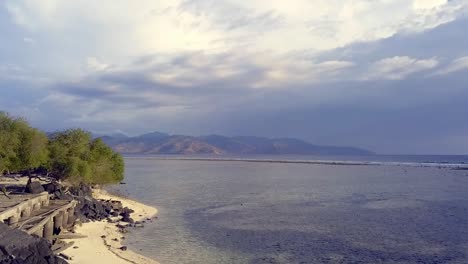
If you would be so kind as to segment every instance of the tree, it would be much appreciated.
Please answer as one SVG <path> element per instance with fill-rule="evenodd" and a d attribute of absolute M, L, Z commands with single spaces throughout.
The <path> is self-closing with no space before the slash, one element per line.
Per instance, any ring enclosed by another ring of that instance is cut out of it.
<path fill-rule="evenodd" d="M 15 147 L 19 144 L 19 140 L 18 136 L 15 132 L 15 120 L 11 116 L 4 112 L 0 112 L 0 172 L 2 173 L 6 170 L 10 170 L 11 166 L 11 161 L 16 158 Z"/>
<path fill-rule="evenodd" d="M 53 134 L 49 140 L 45 133 L 30 126 L 27 121 L 21 118 L 13 117 L 6 113 L 0 111 L 0 172 L 2 175 L 4 171 L 28 171 L 40 167 L 45 167 L 49 170 L 49 174 L 59 180 L 66 180 L 75 184 L 83 183 L 92 184 L 100 184 L 115 183 L 123 180 L 124 174 L 124 162 L 122 156 L 115 152 L 100 139 L 92 140 L 91 133 L 80 129 L 71 129 Z"/>
<path fill-rule="evenodd" d="M 34 128 L 29 127 L 28 123 L 22 122 L 18 124 L 18 130 L 19 144 L 16 150 L 17 155 L 16 158 L 16 163 L 13 169 L 20 170 L 27 170 L 37 168 L 46 164 L 48 160 L 48 139 L 46 134 Z"/>
<path fill-rule="evenodd" d="M 49 146 L 50 158 L 49 165 L 50 175 L 58 179 L 66 179 L 73 182 L 83 182 L 83 179 L 89 178 L 91 172 L 87 161 L 89 158 L 90 153 L 89 144 L 91 140 L 91 135 L 90 133 L 80 129 L 70 129 L 65 131 L 56 133 L 51 137 Z"/>
<path fill-rule="evenodd" d="M 91 144 L 91 149 L 90 162 L 92 174 L 93 175 L 92 179 L 87 179 L 91 181 L 91 182 L 100 184 L 105 183 L 119 182 L 123 180 L 124 174 L 124 164 L 123 159 L 120 154 L 116 153 L 107 145 L 99 138 L 94 140 Z"/>
<path fill-rule="evenodd" d="M 44 133 L 34 128 L 30 127 L 25 119 L 12 117 L 6 113 L 0 111 L 0 173 L 5 170 L 12 171 L 20 171 L 33 169 L 46 164 L 48 157 L 48 150 L 47 152 L 48 138 Z"/>
<path fill-rule="evenodd" d="M 124 161 L 120 154 L 115 152 L 100 139 L 92 140 L 90 133 L 80 129 L 72 129 L 61 132 L 55 134 L 50 141 L 49 147 L 50 153 L 50 169 L 51 175 L 58 179 L 67 180 L 72 183 L 102 184 L 115 183 L 123 180 L 124 174 Z"/>

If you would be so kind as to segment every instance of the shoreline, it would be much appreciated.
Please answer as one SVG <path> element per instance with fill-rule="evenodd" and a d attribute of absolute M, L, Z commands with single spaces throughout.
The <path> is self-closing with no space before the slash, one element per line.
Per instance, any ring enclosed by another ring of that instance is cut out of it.
<path fill-rule="evenodd" d="M 115 223 L 110 223 L 106 221 L 96 221 L 81 224 L 76 226 L 76 234 L 87 236 L 85 238 L 71 239 L 64 240 L 68 242 L 74 241 L 74 245 L 62 252 L 73 259 L 67 261 L 71 264 L 92 264 L 96 263 L 105 264 L 125 264 L 129 263 L 146 264 L 160 264 L 157 261 L 141 255 L 133 251 L 121 249 L 123 238 L 126 234 L 120 232 Z M 133 209 L 132 218 L 136 221 L 144 221 L 148 219 L 153 219 L 158 212 L 156 208 L 146 205 L 130 199 L 111 194 L 104 190 L 93 190 L 93 197 L 97 199 L 112 200 L 121 201 L 123 206 Z"/>
<path fill-rule="evenodd" d="M 146 156 L 125 156 L 125 158 L 151 159 L 156 160 L 179 161 L 198 161 L 221 162 L 237 162 L 260 163 L 298 164 L 321 165 L 348 166 L 396 166 L 419 167 L 430 168 L 435 167 L 457 169 L 468 169 L 468 163 L 429 162 L 409 162 L 387 161 L 373 161 L 331 160 L 301 160 L 273 159 L 251 158 L 226 158 L 206 157 L 208 158 L 200 157 L 188 157 Z"/>

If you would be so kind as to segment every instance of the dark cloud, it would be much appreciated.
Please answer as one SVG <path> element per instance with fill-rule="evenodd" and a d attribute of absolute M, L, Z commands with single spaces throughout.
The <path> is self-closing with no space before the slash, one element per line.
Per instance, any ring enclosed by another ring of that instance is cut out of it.
<path fill-rule="evenodd" d="M 455 58 L 467 55 L 468 36 L 465 32 L 468 25 L 468 18 L 461 18 L 452 22 L 444 24 L 431 30 L 418 33 L 408 34 L 400 33 L 388 38 L 372 42 L 355 43 L 342 48 L 336 49 L 326 53 L 321 54 L 319 57 L 325 60 L 331 58 L 355 61 L 360 64 L 385 58 L 408 55 L 417 58 L 438 57 L 442 59 Z"/>

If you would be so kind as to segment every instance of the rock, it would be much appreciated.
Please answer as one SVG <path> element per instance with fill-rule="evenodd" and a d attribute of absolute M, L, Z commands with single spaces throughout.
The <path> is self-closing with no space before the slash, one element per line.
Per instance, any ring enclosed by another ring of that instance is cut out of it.
<path fill-rule="evenodd" d="M 133 212 L 135 211 L 127 207 L 123 207 L 120 213 L 120 215 L 123 217 L 130 216 L 131 213 L 135 213 Z"/>
<path fill-rule="evenodd" d="M 18 263 L 27 264 L 66 264 L 66 261 L 54 255 L 51 249 L 51 245 L 47 240 L 29 235 L 21 230 L 13 229 L 2 223 L 0 223 L 0 263 L 5 264 L 20 264 Z"/>
<path fill-rule="evenodd" d="M 116 227 L 120 229 L 126 228 L 128 226 L 120 224 L 116 224 Z"/>
<path fill-rule="evenodd" d="M 25 191 L 28 193 L 34 194 L 38 194 L 43 192 L 45 191 L 43 187 L 40 183 L 41 182 L 28 182 L 28 184 L 26 186 Z"/>
<path fill-rule="evenodd" d="M 145 226 L 141 223 L 136 223 L 132 226 L 135 227 L 142 228 Z"/>
<path fill-rule="evenodd" d="M 134 220 L 130 217 L 124 217 L 120 220 L 123 222 L 129 223 L 132 224 L 134 223 Z"/>
<path fill-rule="evenodd" d="M 123 246 L 119 248 L 120 250 L 125 251 L 127 250 L 127 246 Z"/>
<path fill-rule="evenodd" d="M 121 201 L 111 201 L 109 202 L 113 210 L 121 210 L 123 208 L 122 203 Z"/>
<path fill-rule="evenodd" d="M 81 184 L 78 186 L 74 186 L 69 189 L 72 194 L 76 196 L 83 197 L 91 197 L 92 195 L 92 188 L 89 186 L 85 184 Z"/>
<path fill-rule="evenodd" d="M 44 184 L 42 185 L 45 191 L 46 191 L 50 194 L 54 194 L 53 193 L 60 190 L 61 188 L 60 184 L 59 184 L 56 182 L 50 182 L 52 183 Z"/>

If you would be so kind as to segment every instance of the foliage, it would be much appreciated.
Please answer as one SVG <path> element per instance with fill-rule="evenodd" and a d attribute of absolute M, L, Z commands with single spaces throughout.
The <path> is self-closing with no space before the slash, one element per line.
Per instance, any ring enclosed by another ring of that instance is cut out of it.
<path fill-rule="evenodd" d="M 115 152 L 100 139 L 93 140 L 90 133 L 80 129 L 72 129 L 54 134 L 51 139 L 49 147 L 50 151 L 50 166 L 51 174 L 58 179 L 65 179 L 73 183 L 103 184 L 110 183 L 114 183 L 123 180 L 124 170 L 124 165 L 122 156 Z"/>
<path fill-rule="evenodd" d="M 6 113 L 0 111 L 0 175 L 5 171 L 15 171 L 13 172 L 26 171 L 41 167 L 47 168 L 50 175 L 60 180 L 65 180 L 77 184 L 81 183 L 96 184 L 116 183 L 124 179 L 124 162 L 122 156 L 115 152 L 100 139 L 93 139 L 90 133 L 81 129 L 71 129 L 60 132 L 54 133 L 49 140 L 46 134 L 37 129 L 33 128 L 22 118 L 13 117 Z"/>
<path fill-rule="evenodd" d="M 49 167 L 51 175 L 58 179 L 67 179 L 72 182 L 84 182 L 84 179 L 91 178 L 91 171 L 87 161 L 90 155 L 90 151 L 89 144 L 91 140 L 91 135 L 90 133 L 80 129 L 72 129 L 61 132 L 58 132 L 52 135 L 49 145 L 50 156 Z"/>
<path fill-rule="evenodd" d="M 6 113 L 0 111 L 0 172 L 11 169 L 11 161 L 16 158 L 15 146 L 19 145 L 19 138 L 17 133 L 15 133 L 15 119 L 11 117 Z"/>
<path fill-rule="evenodd" d="M 46 134 L 34 128 L 30 127 L 28 123 L 22 118 L 15 118 L 5 113 L 0 112 L 0 172 L 5 170 L 12 171 L 16 171 L 27 170 L 39 167 L 47 163 L 48 155 L 47 147 L 48 141 Z"/>
<path fill-rule="evenodd" d="M 124 170 L 124 163 L 123 159 L 120 154 L 116 153 L 100 139 L 95 139 L 91 144 L 91 154 L 90 158 L 91 170 L 94 177 L 94 183 L 100 184 L 110 182 L 119 182 L 123 180 Z"/>

